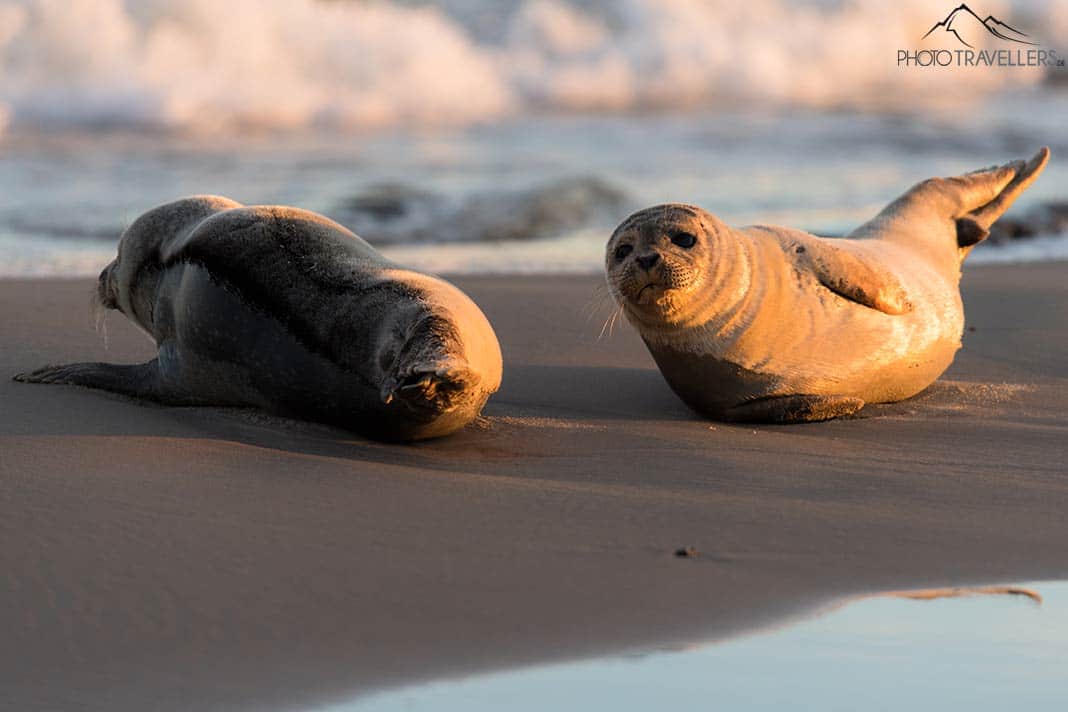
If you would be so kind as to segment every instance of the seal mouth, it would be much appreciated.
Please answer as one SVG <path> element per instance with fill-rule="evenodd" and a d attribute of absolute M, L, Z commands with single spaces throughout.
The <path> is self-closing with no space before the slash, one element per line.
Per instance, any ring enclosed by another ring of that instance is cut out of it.
<path fill-rule="evenodd" d="M 651 282 L 643 286 L 633 297 L 631 301 L 640 305 L 647 305 L 656 301 L 657 297 L 665 292 L 666 288 L 660 284 Z"/>

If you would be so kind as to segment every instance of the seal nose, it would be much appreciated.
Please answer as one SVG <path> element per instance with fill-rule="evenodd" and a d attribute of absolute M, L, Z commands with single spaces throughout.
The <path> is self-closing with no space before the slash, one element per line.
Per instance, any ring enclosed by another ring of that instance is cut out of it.
<path fill-rule="evenodd" d="M 643 269 L 648 270 L 654 266 L 659 261 L 660 257 L 659 253 L 653 252 L 649 254 L 640 256 L 636 258 L 636 261 Z"/>

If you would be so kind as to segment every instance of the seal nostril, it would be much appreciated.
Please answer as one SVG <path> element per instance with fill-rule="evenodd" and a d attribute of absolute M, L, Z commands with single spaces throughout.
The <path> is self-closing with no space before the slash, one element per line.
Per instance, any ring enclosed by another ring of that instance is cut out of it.
<path fill-rule="evenodd" d="M 660 258 L 659 254 L 654 252 L 649 254 L 635 258 L 637 262 L 643 269 L 648 270 L 658 262 Z"/>

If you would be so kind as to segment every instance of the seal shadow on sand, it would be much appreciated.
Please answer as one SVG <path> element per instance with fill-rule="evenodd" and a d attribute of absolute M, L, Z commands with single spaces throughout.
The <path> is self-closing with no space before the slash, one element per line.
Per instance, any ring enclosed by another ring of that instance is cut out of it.
<path fill-rule="evenodd" d="M 945 416 L 951 414 L 967 415 L 975 412 L 975 408 L 982 408 L 986 413 L 1000 405 L 1016 401 L 1019 395 L 1036 391 L 1038 386 L 1029 384 L 972 382 L 940 379 L 913 397 L 899 402 L 866 405 L 854 418 L 909 418 L 924 414 Z"/>
<path fill-rule="evenodd" d="M 278 416 L 252 408 L 170 407 L 109 393 L 77 389 L 80 397 L 97 398 L 166 414 L 168 419 L 139 418 L 136 434 L 120 419 L 71 419 L 61 425 L 52 420 L 49 429 L 29 428 L 54 435 L 57 424 L 68 435 L 108 434 L 174 438 L 177 433 L 166 425 L 172 422 L 189 437 L 228 442 L 299 455 L 336 458 L 449 472 L 497 471 L 501 462 L 535 461 L 550 457 L 585 457 L 604 451 L 617 437 L 645 424 L 643 436 L 649 443 L 671 448 L 678 427 L 692 431 L 735 426 L 710 421 L 692 412 L 675 396 L 656 369 L 512 364 L 506 366 L 501 392 L 492 397 L 478 421 L 448 437 L 404 445 L 377 442 L 333 426 Z M 898 403 L 869 405 L 847 421 L 943 417 L 949 414 L 966 417 L 980 407 L 985 412 L 1016 400 L 1017 395 L 1036 390 L 1035 386 L 1020 384 L 994 384 L 939 380 L 913 398 Z M 827 426 L 818 423 L 794 425 L 738 425 L 749 430 L 817 430 Z M 49 390 L 50 394 L 70 393 L 69 389 Z M 566 437 L 567 448 L 553 445 Z"/>
<path fill-rule="evenodd" d="M 506 460 L 541 459 L 551 452 L 547 440 L 568 437 L 568 448 L 555 453 L 594 453 L 605 447 L 604 438 L 622 423 L 702 423 L 672 393 L 656 369 L 511 364 L 506 366 L 504 383 L 475 422 L 452 436 L 408 444 L 385 444 L 330 425 L 274 415 L 258 409 L 202 406 L 166 406 L 109 392 L 73 387 L 43 390 L 8 382 L 4 388 L 26 390 L 25 396 L 105 400 L 112 404 L 147 409 L 168 418 L 138 418 L 134 430 L 120 418 L 110 418 L 105 408 L 85 418 L 50 419 L 47 427 L 35 427 L 29 422 L 27 432 L 41 434 L 96 435 L 179 437 L 193 429 L 198 437 L 311 456 L 339 458 L 448 471 L 470 471 L 483 462 L 490 465 Z M 56 409 L 73 411 L 80 406 L 56 404 Z M 168 421 L 180 427 L 168 429 Z"/>

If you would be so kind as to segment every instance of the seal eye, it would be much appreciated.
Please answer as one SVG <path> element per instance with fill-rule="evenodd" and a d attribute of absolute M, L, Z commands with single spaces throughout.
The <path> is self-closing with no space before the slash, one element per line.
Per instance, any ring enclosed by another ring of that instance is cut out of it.
<path fill-rule="evenodd" d="M 672 243 L 680 247 L 687 249 L 691 248 L 697 243 L 697 238 L 691 233 L 681 231 L 673 234 L 671 238 Z"/>
<path fill-rule="evenodd" d="M 630 244 L 621 244 L 615 249 L 614 256 L 617 261 L 621 261 L 628 255 L 632 252 L 633 248 Z"/>

